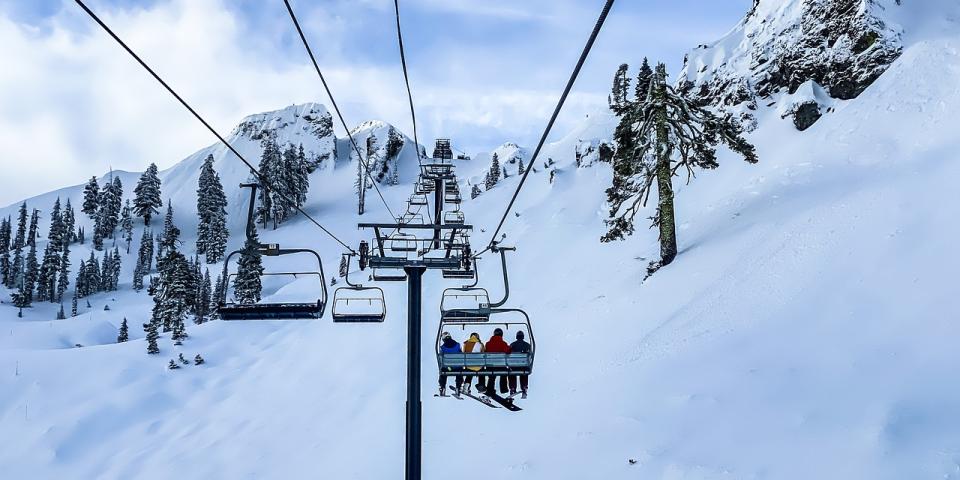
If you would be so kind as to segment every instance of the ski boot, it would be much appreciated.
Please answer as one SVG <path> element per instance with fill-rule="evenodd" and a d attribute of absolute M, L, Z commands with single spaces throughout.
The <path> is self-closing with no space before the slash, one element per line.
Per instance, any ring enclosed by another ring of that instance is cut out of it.
<path fill-rule="evenodd" d="M 446 397 L 446 388 L 442 386 L 440 386 L 439 389 L 439 396 L 442 397 Z"/>

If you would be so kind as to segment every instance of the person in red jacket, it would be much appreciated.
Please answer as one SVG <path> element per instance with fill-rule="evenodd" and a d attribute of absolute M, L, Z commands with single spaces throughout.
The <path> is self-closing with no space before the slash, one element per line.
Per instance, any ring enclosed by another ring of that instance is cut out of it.
<path fill-rule="evenodd" d="M 486 344 L 486 353 L 503 353 L 507 354 L 511 353 L 510 345 L 503 340 L 503 330 L 500 328 L 496 328 L 493 335 Z M 486 386 L 485 391 L 489 393 L 495 393 L 495 383 L 498 377 L 500 381 L 500 392 L 505 394 L 508 390 L 507 385 L 507 375 L 490 375 Z M 488 368 L 493 371 L 503 370 L 499 368 Z"/>

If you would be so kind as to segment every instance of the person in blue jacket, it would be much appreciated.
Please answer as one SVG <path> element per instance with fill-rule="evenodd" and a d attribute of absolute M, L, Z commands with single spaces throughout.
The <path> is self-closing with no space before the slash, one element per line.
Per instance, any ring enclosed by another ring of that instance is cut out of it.
<path fill-rule="evenodd" d="M 458 353 L 462 352 L 460 344 L 452 338 L 448 332 L 443 332 L 441 338 L 440 352 L 443 354 Z M 447 378 L 451 372 L 459 372 L 460 368 L 448 367 L 441 371 L 439 377 L 439 392 L 440 396 L 446 396 Z M 454 397 L 459 397 L 461 388 L 463 383 L 463 376 L 458 373 L 455 377 L 456 388 L 454 392 Z"/>
<path fill-rule="evenodd" d="M 522 394 L 521 398 L 526 399 L 527 395 L 529 376 L 524 374 L 525 375 L 511 375 L 509 378 L 509 385 L 510 395 L 515 396 L 519 377 L 519 382 Z M 531 346 L 530 343 L 524 340 L 525 336 L 523 331 L 517 331 L 516 336 L 516 340 L 510 344 L 511 353 L 524 353 L 529 354 L 531 350 Z"/>

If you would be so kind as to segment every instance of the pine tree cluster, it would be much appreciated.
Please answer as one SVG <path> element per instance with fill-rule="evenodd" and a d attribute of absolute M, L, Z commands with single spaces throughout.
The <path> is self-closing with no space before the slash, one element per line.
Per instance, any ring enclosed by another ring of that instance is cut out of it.
<path fill-rule="evenodd" d="M 485 190 L 488 191 L 494 187 L 500 180 L 502 172 L 505 173 L 505 170 L 502 170 L 500 164 L 498 154 L 494 153 L 492 159 L 490 167 L 484 178 Z"/>
<path fill-rule="evenodd" d="M 280 224 L 289 219 L 305 203 L 309 186 L 309 165 L 302 145 L 297 147 L 290 143 L 282 151 L 274 135 L 268 135 L 261 142 L 263 150 L 259 165 L 262 187 L 259 192 L 259 207 L 257 211 L 258 222 L 265 228 L 271 223 L 274 230 Z"/>
<path fill-rule="evenodd" d="M 101 259 L 96 257 L 95 253 L 91 250 L 90 257 L 85 261 L 81 260 L 78 268 L 75 286 L 75 297 L 84 298 L 102 292 L 114 291 L 118 289 L 121 266 L 121 258 L 118 248 L 115 247 L 112 252 L 105 252 Z"/>
<path fill-rule="evenodd" d="M 206 263 L 211 264 L 218 262 L 223 258 L 226 248 L 228 237 L 228 231 L 226 223 L 226 212 L 227 200 L 219 176 L 213 167 L 213 156 L 209 155 L 204 161 L 198 183 L 197 195 L 198 231 L 196 248 L 197 254 L 205 255 Z"/>
<path fill-rule="evenodd" d="M 61 199 L 57 198 L 51 210 L 47 244 L 39 262 L 37 256 L 37 243 L 40 212 L 33 208 L 28 227 L 27 218 L 28 207 L 25 202 L 20 205 L 16 234 L 13 234 L 11 217 L 0 221 L 0 281 L 9 288 L 18 290 L 11 297 L 13 305 L 21 309 L 31 306 L 34 300 L 60 303 L 69 284 L 69 245 L 76 238 L 73 232 L 74 220 L 73 210 L 68 199 L 65 208 L 61 208 Z"/>

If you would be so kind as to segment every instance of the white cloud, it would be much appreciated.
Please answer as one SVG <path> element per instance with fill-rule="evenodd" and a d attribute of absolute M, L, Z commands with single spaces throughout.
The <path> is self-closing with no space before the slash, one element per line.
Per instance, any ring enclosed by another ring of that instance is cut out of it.
<path fill-rule="evenodd" d="M 0 205 L 102 174 L 109 168 L 140 171 L 151 162 L 167 167 L 216 140 L 71 1 L 63 0 L 62 9 L 37 27 L 15 21 L 0 11 L 0 56 L 5 62 L 0 78 L 0 165 L 5 175 L 0 180 Z M 422 143 L 429 143 L 434 136 L 450 136 L 467 149 L 487 149 L 509 140 L 531 143 L 539 136 L 593 20 L 583 13 L 584 3 L 572 2 L 524 4 L 499 0 L 487 2 L 417 0 L 403 18 Z M 250 21 L 250 12 L 237 12 L 235 3 L 223 0 L 167 0 L 132 9 L 93 4 L 94 11 L 223 134 L 246 115 L 307 101 L 329 102 L 281 6 L 274 9 L 257 4 L 257 22 Z M 393 13 L 384 2 L 364 1 L 362 5 L 341 3 L 321 8 L 306 2 L 293 2 L 347 120 L 352 126 L 369 119 L 387 120 L 411 135 L 408 108 L 392 32 L 384 32 Z M 437 35 L 413 7 L 437 7 L 473 23 L 475 13 L 493 19 L 530 20 L 529 11 L 542 16 L 532 21 L 545 26 L 512 45 L 484 48 L 485 35 L 457 44 L 425 40 Z M 620 18 L 600 42 L 555 131 L 560 135 L 584 114 L 604 107 L 609 74 L 621 60 L 631 60 L 636 50 L 616 28 Z M 364 23 L 370 23 L 385 40 L 363 34 Z"/>

